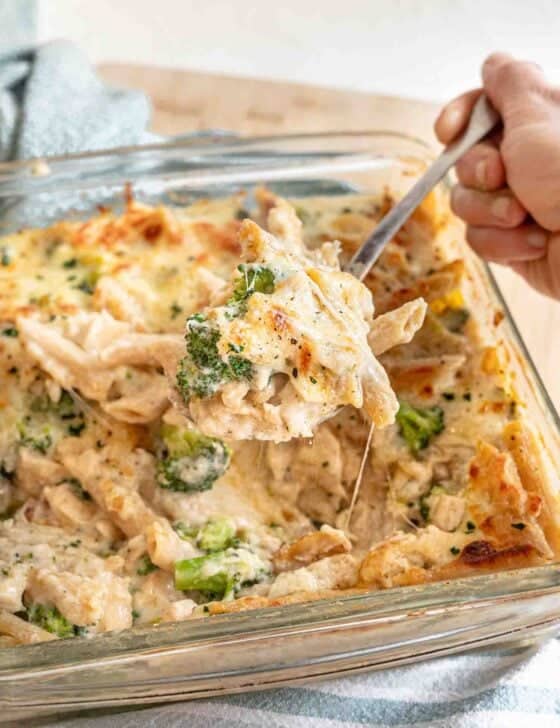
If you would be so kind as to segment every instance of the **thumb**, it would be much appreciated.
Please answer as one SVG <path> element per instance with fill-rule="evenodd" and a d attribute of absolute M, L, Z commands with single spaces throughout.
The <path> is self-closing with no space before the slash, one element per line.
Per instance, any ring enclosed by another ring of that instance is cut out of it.
<path fill-rule="evenodd" d="M 521 126 L 546 121 L 549 115 L 543 92 L 548 85 L 541 69 L 534 63 L 517 60 L 507 53 L 493 53 L 485 61 L 482 68 L 482 79 L 485 90 L 492 103 L 502 117 L 505 126 Z"/>

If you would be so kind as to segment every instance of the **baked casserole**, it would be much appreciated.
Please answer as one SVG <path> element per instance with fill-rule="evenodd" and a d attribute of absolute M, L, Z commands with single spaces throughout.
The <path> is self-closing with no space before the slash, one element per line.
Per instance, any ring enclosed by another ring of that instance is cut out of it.
<path fill-rule="evenodd" d="M 0 240 L 0 622 L 0 642 L 5 646 L 76 636 L 431 581 L 550 562 L 559 553 L 559 507 L 523 395 L 517 391 L 514 362 L 501 336 L 501 310 L 488 310 L 471 269 L 474 264 L 436 193 L 432 193 L 391 243 L 365 282 L 372 297 L 345 288 L 343 315 L 322 322 L 322 344 L 304 329 L 309 319 L 302 288 L 294 289 L 295 302 L 283 296 L 283 316 L 270 318 L 255 340 L 283 362 L 281 367 L 259 359 L 260 387 L 254 387 L 256 349 L 250 347 L 259 310 L 265 317 L 278 310 L 281 287 L 277 260 L 271 267 L 265 254 L 280 243 L 279 256 L 290 244 L 322 270 L 311 277 L 314 285 L 334 276 L 392 204 L 390 195 L 347 194 L 283 199 L 262 188 L 254 194 L 196 201 L 188 207 L 148 207 L 128 198 L 122 214 L 105 209 L 86 222 L 61 221 L 48 228 L 23 230 Z M 359 352 L 375 375 L 374 386 L 340 352 L 362 335 Z M 208 376 L 194 388 L 194 364 Z"/>

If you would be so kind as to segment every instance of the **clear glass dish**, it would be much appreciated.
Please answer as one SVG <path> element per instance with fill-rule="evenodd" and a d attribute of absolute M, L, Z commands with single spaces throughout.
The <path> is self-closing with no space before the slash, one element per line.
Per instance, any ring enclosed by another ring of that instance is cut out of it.
<path fill-rule="evenodd" d="M 0 703 L 4 717 L 19 720 L 31 715 L 106 706 L 116 707 L 216 695 L 395 665 L 505 641 L 542 638 L 559 626 L 560 567 L 556 564 L 295 605 L 133 630 L 87 638 L 0 650 Z M 39 161 L 0 165 L 0 230 L 4 233 L 24 225 L 44 225 L 61 216 L 88 217 L 99 204 L 121 205 L 124 185 L 130 182 L 139 201 L 185 204 L 197 196 L 214 196 L 264 183 L 287 195 L 336 194 L 358 190 L 369 193 L 387 187 L 398 197 L 411 185 L 430 157 L 428 149 L 415 139 L 383 132 L 287 136 L 213 143 L 207 139 Z M 553 484 L 560 473 L 560 423 L 488 268 L 472 260 L 489 308 L 503 308 L 511 360 L 518 371 L 517 383 L 537 425 Z"/>

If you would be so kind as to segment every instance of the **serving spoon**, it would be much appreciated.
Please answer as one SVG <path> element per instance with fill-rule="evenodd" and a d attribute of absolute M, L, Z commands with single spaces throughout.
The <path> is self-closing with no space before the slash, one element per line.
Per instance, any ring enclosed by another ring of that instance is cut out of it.
<path fill-rule="evenodd" d="M 374 231 L 356 252 L 344 269 L 359 279 L 364 279 L 381 254 L 387 244 L 394 236 L 426 196 L 464 154 L 498 125 L 500 121 L 500 116 L 491 105 L 486 95 L 481 94 L 474 106 L 468 123 L 461 135 L 452 142 L 430 166 L 404 197 L 392 208 L 376 227 Z"/>
<path fill-rule="evenodd" d="M 404 197 L 388 212 L 345 267 L 345 271 L 363 280 L 380 256 L 386 246 L 426 196 L 445 175 L 449 170 L 465 153 L 494 129 L 501 121 L 500 116 L 491 105 L 487 97 L 483 93 L 474 105 L 468 124 L 462 134 L 452 142 L 430 166 Z M 372 422 L 370 427 L 366 444 L 355 483 L 349 507 L 345 515 L 345 530 L 349 530 L 350 523 L 359 492 L 372 439 L 374 427 Z"/>

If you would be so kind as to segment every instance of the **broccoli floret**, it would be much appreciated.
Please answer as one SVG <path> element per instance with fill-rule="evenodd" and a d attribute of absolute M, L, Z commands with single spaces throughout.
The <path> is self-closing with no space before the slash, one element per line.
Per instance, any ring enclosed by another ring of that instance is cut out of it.
<path fill-rule="evenodd" d="M 69 392 L 63 391 L 58 401 L 54 401 L 46 394 L 34 396 L 29 405 L 29 412 L 18 425 L 19 439 L 21 445 L 45 454 L 49 451 L 58 439 L 65 434 L 79 436 L 86 426 L 83 413 L 78 408 Z"/>
<path fill-rule="evenodd" d="M 186 347 L 188 356 L 182 360 L 177 378 L 181 391 L 188 391 L 189 397 L 194 395 L 202 398 L 210 396 L 216 391 L 221 383 L 227 380 L 227 363 L 221 359 L 217 345 L 220 338 L 220 332 L 210 326 L 204 316 L 196 314 L 187 319 L 186 336 Z"/>
<path fill-rule="evenodd" d="M 221 555 L 210 555 L 197 557 L 176 562 L 175 567 L 175 586 L 178 590 L 187 591 L 200 591 L 210 600 L 219 600 L 233 591 L 233 582 L 229 573 L 222 562 Z"/>
<path fill-rule="evenodd" d="M 226 470 L 229 465 L 231 452 L 224 442 L 216 438 L 207 437 L 198 431 L 170 425 L 163 425 L 160 433 L 162 441 L 162 452 L 158 464 L 158 484 L 163 488 L 183 492 L 202 491 L 210 489 L 214 483 Z"/>
<path fill-rule="evenodd" d="M 251 265 L 242 264 L 237 267 L 241 274 L 235 283 L 232 295 L 227 304 L 230 307 L 232 316 L 240 316 L 247 312 L 247 301 L 253 293 L 258 292 L 266 294 L 270 294 L 274 292 L 275 284 L 275 276 L 272 270 L 266 267 L 258 265 Z"/>
<path fill-rule="evenodd" d="M 253 369 L 253 364 L 247 359 L 237 355 L 231 355 L 228 359 L 230 368 L 229 373 L 230 378 L 235 381 L 248 380 L 252 379 Z"/>
<path fill-rule="evenodd" d="M 265 564 L 257 555 L 246 549 L 238 549 L 230 548 L 223 551 L 175 562 L 175 586 L 178 590 L 187 591 L 200 591 L 205 598 L 212 600 L 218 600 L 232 597 L 242 586 L 255 583 L 263 578 L 268 572 Z"/>
<path fill-rule="evenodd" d="M 230 381 L 248 380 L 252 377 L 253 369 L 251 362 L 237 355 L 231 355 L 225 360 L 221 358 L 217 345 L 220 338 L 220 332 L 211 326 L 202 314 L 196 314 L 187 319 L 186 331 L 185 335 L 187 354 L 180 362 L 176 378 L 179 390 L 187 403 L 194 396 L 201 398 L 206 398 L 211 396 L 218 390 L 220 386 Z"/>
<path fill-rule="evenodd" d="M 416 408 L 405 402 L 401 402 L 396 418 L 399 429 L 401 435 L 407 443 L 411 451 L 416 454 L 422 449 L 427 447 L 432 437 L 442 432 L 444 428 L 444 412 L 440 407 L 436 406 L 429 408 Z"/>
<path fill-rule="evenodd" d="M 56 607 L 35 603 L 30 606 L 27 610 L 27 617 L 28 621 L 61 638 L 69 638 L 83 633 L 83 628 L 72 624 L 64 617 Z"/>
<path fill-rule="evenodd" d="M 212 396 L 222 385 L 232 381 L 250 380 L 253 375 L 253 365 L 249 360 L 239 355 L 237 348 L 232 346 L 233 354 L 222 358 L 218 349 L 218 343 L 220 339 L 220 331 L 212 326 L 203 314 L 195 314 L 187 319 L 185 339 L 187 354 L 180 362 L 177 374 L 178 388 L 187 403 L 193 396 L 204 398 Z M 268 268 L 257 265 L 243 265 L 238 268 L 241 274 L 235 283 L 232 295 L 227 304 L 229 317 L 239 316 L 246 312 L 248 298 L 256 292 L 269 294 L 274 291 L 275 274 Z"/>
<path fill-rule="evenodd" d="M 220 518 L 219 519 L 211 520 L 199 531 L 197 539 L 197 545 L 202 549 L 208 551 L 221 551 L 232 545 L 236 532 L 235 526 L 229 518 Z"/>

